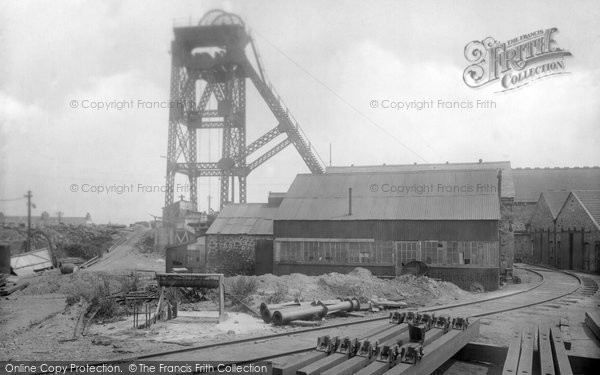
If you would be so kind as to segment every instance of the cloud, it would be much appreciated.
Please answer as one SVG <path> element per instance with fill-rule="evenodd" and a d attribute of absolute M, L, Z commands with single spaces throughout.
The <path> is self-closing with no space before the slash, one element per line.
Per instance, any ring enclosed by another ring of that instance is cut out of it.
<path fill-rule="evenodd" d="M 384 1 L 374 4 L 355 2 L 339 10 L 339 3 L 301 2 L 256 2 L 182 1 L 74 1 L 57 3 L 8 0 L 0 4 L 0 156 L 0 197 L 18 196 L 32 188 L 39 207 L 50 212 L 60 210 L 71 216 L 91 212 L 96 221 L 137 220 L 147 212 L 160 213 L 164 194 L 92 195 L 70 193 L 69 183 L 112 184 L 163 184 L 167 143 L 168 109 L 139 109 L 137 100 L 151 102 L 168 100 L 170 81 L 170 44 L 174 19 L 198 20 L 208 9 L 219 8 L 242 14 L 248 26 L 259 32 L 258 43 L 269 78 L 322 157 L 327 161 L 331 143 L 333 164 L 366 164 L 489 160 L 510 159 L 517 166 L 553 166 L 594 164 L 598 157 L 599 129 L 600 71 L 595 67 L 600 55 L 595 45 L 598 7 L 532 3 L 515 15 L 513 7 L 466 1 L 457 3 Z M 496 95 L 489 90 L 471 90 L 461 81 L 466 62 L 462 52 L 467 41 L 488 36 L 507 39 L 540 27 L 560 27 L 559 42 L 575 54 L 566 64 L 571 75 L 546 79 L 514 92 Z M 285 190 L 297 173 L 309 172 L 292 145 L 252 173 L 248 180 L 249 201 L 264 201 L 268 190 Z M 473 102 L 492 99 L 498 107 L 490 110 L 467 108 L 408 110 L 374 109 L 368 104 L 372 99 L 398 101 Z M 278 124 L 249 82 L 247 100 L 247 139 L 249 143 Z M 133 100 L 136 108 L 103 110 L 70 107 L 70 100 L 113 103 Z M 206 207 L 211 194 L 213 209 L 217 204 L 219 179 L 199 179 L 201 209 Z M 203 135 L 198 153 L 207 153 L 208 139 Z M 210 146 L 215 154 L 218 131 L 212 131 Z"/>

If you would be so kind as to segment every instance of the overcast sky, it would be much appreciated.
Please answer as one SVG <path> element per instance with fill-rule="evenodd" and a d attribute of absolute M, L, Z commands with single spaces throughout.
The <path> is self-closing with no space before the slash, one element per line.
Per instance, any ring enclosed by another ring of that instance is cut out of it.
<path fill-rule="evenodd" d="M 0 201 L 0 211 L 6 214 L 26 214 L 25 201 L 4 201 L 20 197 L 29 189 L 34 193 L 35 214 L 63 212 L 65 216 L 82 216 L 88 211 L 96 223 L 149 220 L 149 213 L 160 215 L 165 194 L 136 192 L 119 195 L 71 192 L 71 184 L 164 186 L 168 122 L 168 109 L 96 110 L 70 107 L 71 101 L 168 101 L 171 59 L 169 53 L 173 22 L 196 22 L 208 9 L 219 8 L 239 14 L 254 33 L 268 77 L 327 164 L 331 143 L 333 165 L 388 164 L 511 160 L 513 167 L 591 166 L 600 164 L 600 28 L 600 3 L 596 1 L 363 1 L 174 1 L 4 1 L 0 2 Z M 498 87 L 468 88 L 461 77 L 468 64 L 463 54 L 466 43 L 491 36 L 502 42 L 537 30 L 555 27 L 559 30 L 555 37 L 558 46 L 574 54 L 565 61 L 568 74 L 542 79 L 513 92 L 497 93 Z M 268 191 L 286 191 L 296 174 L 309 172 L 295 149 L 290 146 L 248 176 L 248 201 L 265 202 Z M 371 108 L 370 101 L 400 101 L 494 101 L 497 108 L 400 110 Z M 248 84 L 247 119 L 248 143 L 277 125 L 255 90 Z M 209 193 L 216 207 L 219 179 L 199 180 L 199 210 L 206 210 Z M 202 154 L 207 146 L 206 138 L 199 141 Z"/>

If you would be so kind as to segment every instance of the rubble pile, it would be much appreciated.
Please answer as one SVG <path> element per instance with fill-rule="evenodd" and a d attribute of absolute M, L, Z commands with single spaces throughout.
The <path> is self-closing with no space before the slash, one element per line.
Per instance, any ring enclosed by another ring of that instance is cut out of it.
<path fill-rule="evenodd" d="M 117 231 L 113 229 L 99 226 L 78 226 L 60 224 L 56 225 L 47 225 L 42 228 L 32 228 L 32 236 L 31 249 L 38 249 L 46 247 L 50 247 L 56 258 L 76 258 L 89 259 L 105 251 L 119 236 Z M 26 251 L 25 244 L 27 236 L 27 228 L 3 227 L 0 230 L 0 239 L 13 243 L 21 243 L 20 248 L 13 245 L 12 256 Z"/>
<path fill-rule="evenodd" d="M 140 238 L 136 244 L 137 249 L 141 253 L 150 253 L 155 251 L 155 246 L 154 241 L 155 243 L 154 233 L 153 231 L 149 231 Z"/>
<path fill-rule="evenodd" d="M 302 274 L 294 274 L 279 276 L 269 274 L 258 276 L 243 276 L 245 277 L 256 281 L 257 287 L 255 291 L 244 300 L 251 306 L 258 309 L 262 303 L 272 304 L 283 303 L 289 301 L 320 301 L 351 297 L 363 302 L 385 300 L 397 302 L 401 301 L 412 307 L 424 306 L 434 301 L 439 304 L 450 303 L 469 293 L 450 283 L 436 280 L 423 276 L 404 275 L 396 278 L 383 279 L 372 275 L 369 270 L 362 268 L 356 268 L 348 274 L 332 273 L 316 276 L 309 276 Z M 230 279 L 242 276 L 237 276 L 232 278 L 226 278 L 226 285 Z"/>

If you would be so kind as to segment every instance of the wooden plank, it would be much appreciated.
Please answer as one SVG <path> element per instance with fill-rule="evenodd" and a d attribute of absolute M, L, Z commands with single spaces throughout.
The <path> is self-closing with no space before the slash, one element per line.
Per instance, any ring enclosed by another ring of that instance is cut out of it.
<path fill-rule="evenodd" d="M 597 312 L 586 312 L 585 315 L 585 323 L 587 326 L 592 332 L 596 337 L 596 338 L 600 340 L 600 314 Z"/>
<path fill-rule="evenodd" d="M 25 283 L 18 284 L 12 287 L 2 289 L 1 291 L 0 289 L 0 296 L 4 296 L 9 295 L 15 292 L 26 288 L 29 284 L 28 282 L 23 282 Z"/>
<path fill-rule="evenodd" d="M 540 362 L 540 375 L 555 375 L 553 359 L 552 351 L 550 341 L 550 327 L 546 326 L 538 326 L 538 347 Z"/>
<path fill-rule="evenodd" d="M 557 375 L 572 375 L 573 373 L 571 369 L 569 359 L 566 352 L 562 338 L 560 330 L 558 327 L 552 327 L 550 331 L 552 352 L 553 352 L 554 362 L 555 368 Z"/>
<path fill-rule="evenodd" d="M 519 360 L 518 370 L 517 371 L 518 375 L 532 375 L 533 358 L 534 340 L 532 329 L 528 327 L 522 330 L 521 347 L 521 352 Z"/>
<path fill-rule="evenodd" d="M 521 350 L 521 346 L 522 334 L 519 332 L 515 332 L 509 346 L 508 352 L 505 360 L 502 375 L 513 375 L 517 373 L 517 372 Z"/>
<path fill-rule="evenodd" d="M 562 337 L 563 342 L 566 350 L 570 350 L 571 348 L 572 341 L 571 340 L 570 329 L 568 325 L 562 325 L 561 321 L 560 329 Z"/>
<path fill-rule="evenodd" d="M 508 353 L 508 346 L 502 346 L 486 343 L 478 343 L 470 342 L 457 353 L 452 359 L 463 362 L 478 362 L 485 358 L 485 362 L 499 367 L 503 366 Z"/>
<path fill-rule="evenodd" d="M 309 365 L 298 370 L 296 374 L 303 375 L 319 374 L 343 362 L 348 359 L 347 355 L 340 353 L 333 353 L 328 356 Z M 385 341 L 400 335 L 403 333 L 408 331 L 408 324 L 402 324 L 400 325 L 394 326 L 394 328 L 387 330 L 372 337 L 367 338 L 372 342 L 379 341 Z"/>
<path fill-rule="evenodd" d="M 327 356 L 327 353 L 320 351 L 312 351 L 314 352 L 292 355 L 294 356 L 288 356 L 280 362 L 273 364 L 272 375 L 290 375 L 295 374 L 297 369 L 304 367 Z"/>
<path fill-rule="evenodd" d="M 563 317 L 565 318 L 561 318 L 559 324 L 560 327 L 567 326 L 567 327 L 569 326 L 569 322 L 568 317 Z"/>
<path fill-rule="evenodd" d="M 297 369 L 307 366 L 312 363 L 327 356 L 326 352 L 314 351 L 309 353 L 297 354 L 276 359 L 273 364 L 273 375 L 284 375 L 295 374 Z M 385 323 L 371 330 L 360 339 L 372 336 L 387 330 L 395 326 Z"/>
<path fill-rule="evenodd" d="M 479 335 L 480 323 L 480 319 L 474 319 L 465 330 L 451 330 L 433 343 L 424 347 L 424 356 L 421 361 L 414 365 L 402 363 L 397 365 L 383 374 L 389 375 L 417 375 L 430 374 L 454 355 L 469 342 L 475 340 Z"/>
<path fill-rule="evenodd" d="M 218 278 L 219 286 L 219 322 L 221 322 L 225 320 L 226 319 L 226 315 L 224 313 L 224 305 L 225 307 L 224 298 L 224 291 L 225 287 L 224 282 L 224 277 L 221 273 Z"/>

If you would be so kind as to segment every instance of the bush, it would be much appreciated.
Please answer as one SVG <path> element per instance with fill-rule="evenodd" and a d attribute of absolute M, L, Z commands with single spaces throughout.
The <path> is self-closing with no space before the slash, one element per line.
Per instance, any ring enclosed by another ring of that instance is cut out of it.
<path fill-rule="evenodd" d="M 258 282 L 255 277 L 241 276 L 237 276 L 233 278 L 226 279 L 226 289 L 228 293 L 243 302 L 249 301 L 252 296 L 258 291 Z"/>
<path fill-rule="evenodd" d="M 275 287 L 274 292 L 272 295 L 268 296 L 267 301 L 268 304 L 274 304 L 284 302 L 289 299 L 288 298 L 288 294 L 289 290 L 287 285 L 282 283 L 277 283 Z"/>
<path fill-rule="evenodd" d="M 89 303 L 89 311 L 99 310 L 96 314 L 96 318 L 105 319 L 112 318 L 120 316 L 123 312 L 122 308 L 111 295 L 115 291 L 126 293 L 137 288 L 139 281 L 137 275 L 133 277 L 116 277 L 106 274 L 72 274 L 68 276 L 71 278 L 70 283 L 65 289 L 65 294 L 67 294 L 66 303 L 70 306 L 75 304 L 83 299 Z"/>
<path fill-rule="evenodd" d="M 97 309 L 99 309 L 95 316 L 97 318 L 104 319 L 117 317 L 117 316 L 121 315 L 123 309 L 120 305 L 116 303 L 115 299 L 111 298 L 99 298 L 94 301 L 90 306 L 90 311 Z"/>

